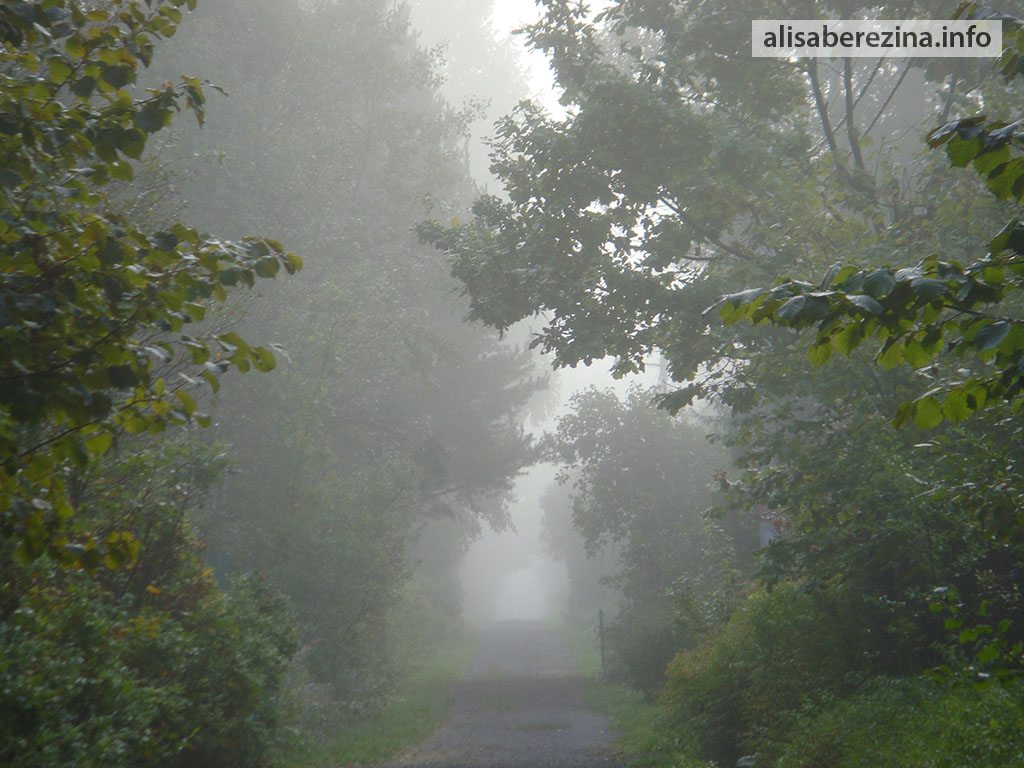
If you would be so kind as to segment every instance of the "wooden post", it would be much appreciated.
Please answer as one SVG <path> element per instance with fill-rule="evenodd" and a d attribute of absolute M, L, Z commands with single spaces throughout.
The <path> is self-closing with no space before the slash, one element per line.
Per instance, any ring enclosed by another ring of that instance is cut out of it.
<path fill-rule="evenodd" d="M 601 674 L 602 680 L 606 678 L 605 644 L 604 619 L 603 609 L 599 609 L 599 638 L 600 650 Z"/>

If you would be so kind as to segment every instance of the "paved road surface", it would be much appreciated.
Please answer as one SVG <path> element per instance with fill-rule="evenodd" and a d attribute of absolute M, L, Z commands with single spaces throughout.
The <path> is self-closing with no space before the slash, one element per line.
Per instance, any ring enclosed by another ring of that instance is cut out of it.
<path fill-rule="evenodd" d="M 478 649 L 465 677 L 456 684 L 454 709 L 450 721 L 428 740 L 389 765 L 393 768 L 618 768 L 625 764 L 611 746 L 616 735 L 611 731 L 607 717 L 588 710 L 581 696 L 581 681 L 573 667 L 572 660 L 556 633 L 538 622 L 502 621 L 481 630 Z"/>

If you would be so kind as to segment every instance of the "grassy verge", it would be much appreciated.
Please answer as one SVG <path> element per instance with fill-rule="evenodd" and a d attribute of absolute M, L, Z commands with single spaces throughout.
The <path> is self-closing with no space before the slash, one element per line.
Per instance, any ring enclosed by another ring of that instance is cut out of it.
<path fill-rule="evenodd" d="M 595 629 L 561 621 L 554 625 L 575 658 L 578 667 L 585 678 L 584 695 L 588 705 L 593 711 L 610 716 L 614 727 L 621 735 L 616 745 L 623 753 L 630 756 L 630 765 L 646 768 L 666 768 L 677 764 L 669 754 L 659 722 L 660 706 L 646 699 L 643 694 L 628 687 L 601 680 L 600 652 Z"/>
<path fill-rule="evenodd" d="M 422 741 L 446 719 L 452 702 L 452 685 L 464 672 L 473 654 L 473 644 L 466 642 L 437 650 L 411 670 L 387 706 L 378 714 L 358 722 L 341 726 L 332 742 L 318 747 L 295 764 L 296 768 L 335 768 L 339 766 L 371 764 L 389 759 L 402 749 Z"/>

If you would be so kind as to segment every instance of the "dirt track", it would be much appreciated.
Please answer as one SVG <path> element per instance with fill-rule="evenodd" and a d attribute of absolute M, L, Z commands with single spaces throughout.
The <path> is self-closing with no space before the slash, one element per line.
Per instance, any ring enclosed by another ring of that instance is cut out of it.
<path fill-rule="evenodd" d="M 465 677 L 456 684 L 454 708 L 449 722 L 424 743 L 409 751 L 388 766 L 407 768 L 617 768 L 625 764 L 611 746 L 616 736 L 609 728 L 608 718 L 588 710 L 581 696 L 581 681 L 563 644 L 554 632 L 539 622 L 499 622 L 481 631 L 478 649 Z"/>

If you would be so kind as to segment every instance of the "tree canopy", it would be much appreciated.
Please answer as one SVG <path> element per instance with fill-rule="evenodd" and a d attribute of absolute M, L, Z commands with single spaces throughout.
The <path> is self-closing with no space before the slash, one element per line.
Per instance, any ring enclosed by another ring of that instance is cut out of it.
<path fill-rule="evenodd" d="M 1020 68 L 1020 23 L 1002 14 L 1007 49 L 999 65 L 970 59 L 760 59 L 749 57 L 749 21 L 766 12 L 760 2 L 617 2 L 592 15 L 581 3 L 547 0 L 543 19 L 526 31 L 529 42 L 549 57 L 562 93 L 563 116 L 524 103 L 498 126 L 491 157 L 506 194 L 478 198 L 471 221 L 421 224 L 420 235 L 445 252 L 470 301 L 470 317 L 502 330 L 528 317 L 540 318 L 534 344 L 562 367 L 609 358 L 620 377 L 641 370 L 658 354 L 675 388 L 653 398 L 672 412 L 703 400 L 725 417 L 720 436 L 732 449 L 733 467 L 718 477 L 725 499 L 714 515 L 739 514 L 748 531 L 768 524 L 777 536 L 758 553 L 759 580 L 774 591 L 742 603 L 704 647 L 681 653 L 668 687 L 679 703 L 676 733 L 699 733 L 698 757 L 729 762 L 765 747 L 801 706 L 823 706 L 860 675 L 913 674 L 942 663 L 972 681 L 1008 680 L 1019 674 L 1024 635 L 1016 580 L 1022 549 L 1019 402 L 1022 360 L 1019 293 L 1022 96 L 1012 77 Z M 776 18 L 891 18 L 894 5 L 850 2 L 773 3 Z M 897 7 L 904 19 L 994 14 L 975 6 L 906 2 Z M 816 328 L 812 349 L 794 328 Z M 835 627 L 803 643 L 806 632 Z"/>
<path fill-rule="evenodd" d="M 113 533 L 102 543 L 69 525 L 76 505 L 67 488 L 67 467 L 83 467 L 107 451 L 119 433 L 161 432 L 167 425 L 210 421 L 197 409 L 195 387 L 203 378 L 216 389 L 218 376 L 229 368 L 269 370 L 276 364 L 272 349 L 248 344 L 234 332 L 210 340 L 185 330 L 204 317 L 209 299 L 226 300 L 228 289 L 302 265 L 276 241 L 255 237 L 238 242 L 220 240 L 179 223 L 159 231 L 146 231 L 111 207 L 103 190 L 110 180 L 128 180 L 150 137 L 164 128 L 178 111 L 189 109 L 202 123 L 205 99 L 201 81 L 190 77 L 152 89 L 141 99 L 129 91 L 140 69 L 150 64 L 156 42 L 175 33 L 183 8 L 195 1 L 117 2 L 87 9 L 70 0 L 49 0 L 38 3 L 5 2 L 0 8 L 4 86 L 0 95 L 0 166 L 0 236 L 4 254 L 0 292 L 0 533 L 19 540 L 18 556 L 29 561 L 45 552 L 68 564 L 118 566 L 133 559 L 137 548 L 129 533 Z M 188 372 L 173 369 L 173 363 L 187 360 Z"/>
<path fill-rule="evenodd" d="M 941 352 L 962 362 L 970 352 L 984 364 L 978 372 L 961 367 L 954 375 L 939 378 L 931 389 L 900 405 L 893 422 L 899 427 L 911 420 L 920 428 L 932 428 L 945 419 L 958 424 L 983 407 L 1002 401 L 1017 401 L 1024 386 L 1024 330 L 1019 314 L 1019 291 L 1024 283 L 1024 225 L 1016 214 L 985 246 L 967 250 L 967 261 L 944 249 L 927 255 L 911 266 L 862 268 L 836 262 L 817 284 L 783 278 L 770 290 L 751 289 L 722 298 L 719 313 L 727 324 L 744 317 L 757 322 L 769 321 L 799 329 L 815 326 L 819 329 L 809 356 L 815 366 L 824 365 L 836 350 L 846 355 L 873 338 L 881 342 L 874 359 L 887 370 L 903 363 L 917 370 L 932 368 Z M 927 138 L 931 148 L 944 146 L 952 167 L 972 167 L 995 198 L 1020 203 L 1024 198 L 1024 159 L 1020 119 L 1009 122 L 979 115 L 950 121 L 932 131 Z M 974 10 L 968 18 L 996 18 L 1004 22 L 1006 49 L 1001 60 L 1003 73 L 1010 78 L 1019 74 L 1024 46 L 1024 21 L 1003 14 Z M 916 254 L 899 253 L 911 259 Z"/>

